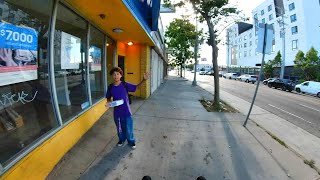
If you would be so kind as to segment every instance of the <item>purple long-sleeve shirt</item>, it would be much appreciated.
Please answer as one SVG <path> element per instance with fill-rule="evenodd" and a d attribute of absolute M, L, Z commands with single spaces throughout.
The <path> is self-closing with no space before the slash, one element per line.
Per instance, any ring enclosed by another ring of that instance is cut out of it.
<path fill-rule="evenodd" d="M 124 101 L 125 102 L 121 105 L 116 107 L 114 107 L 114 117 L 118 118 L 123 117 L 127 117 L 132 115 L 130 107 L 129 102 L 127 91 L 125 87 L 124 82 L 123 82 L 118 85 L 119 86 L 111 85 L 106 94 L 106 98 L 108 99 L 112 97 L 113 97 L 113 101 L 123 99 Z M 135 92 L 138 86 L 127 82 L 125 82 L 128 90 L 128 92 Z"/>

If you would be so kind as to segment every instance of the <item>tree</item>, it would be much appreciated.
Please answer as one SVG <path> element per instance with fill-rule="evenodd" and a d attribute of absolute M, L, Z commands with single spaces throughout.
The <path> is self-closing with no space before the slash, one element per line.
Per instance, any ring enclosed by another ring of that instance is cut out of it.
<path fill-rule="evenodd" d="M 186 65 L 186 69 L 187 68 L 191 70 L 195 69 L 194 68 L 194 64 L 190 64 Z"/>
<path fill-rule="evenodd" d="M 217 37 L 217 32 L 216 25 L 223 23 L 226 24 L 228 19 L 232 19 L 233 22 L 238 21 L 234 18 L 239 18 L 238 14 L 241 12 L 236 8 L 228 6 L 229 0 L 189 0 L 185 1 L 181 1 L 175 4 L 175 6 L 183 6 L 187 2 L 191 3 L 193 8 L 196 13 L 200 15 L 200 20 L 201 22 L 205 21 L 207 24 L 209 32 L 208 45 L 210 45 L 212 49 L 212 60 L 214 71 L 214 83 L 215 87 L 214 94 L 214 106 L 218 109 L 220 109 L 220 93 L 219 89 L 218 60 L 217 61 L 218 55 L 218 49 L 217 45 L 219 41 Z M 169 6 L 171 5 L 171 0 L 164 0 L 165 4 Z"/>
<path fill-rule="evenodd" d="M 315 47 L 311 47 L 311 49 L 305 54 L 301 51 L 298 52 L 296 56 L 294 61 L 295 65 L 295 69 L 299 71 L 300 76 L 305 80 L 320 80 L 320 71 L 319 73 L 320 65 L 320 59 L 318 55 L 318 51 L 313 48 Z"/>
<path fill-rule="evenodd" d="M 282 60 L 280 51 L 278 51 L 278 52 L 274 59 L 273 60 L 269 60 L 266 64 L 265 62 L 264 69 L 264 74 L 266 78 L 274 77 L 274 70 L 276 67 L 280 67 L 281 65 Z"/>
<path fill-rule="evenodd" d="M 274 77 L 274 68 L 272 64 L 272 60 L 269 60 L 266 64 L 265 62 L 264 69 L 264 74 L 265 78 L 269 78 Z"/>
<path fill-rule="evenodd" d="M 171 49 L 172 51 L 171 55 L 172 55 L 174 59 L 173 60 L 177 66 L 180 66 L 180 77 L 182 77 L 182 68 L 184 63 L 193 56 L 193 51 L 191 51 L 191 47 L 193 47 L 195 43 L 196 34 L 194 25 L 190 23 L 190 21 L 186 19 L 175 19 L 174 21 L 170 23 L 165 34 L 166 41 L 167 47 Z"/>

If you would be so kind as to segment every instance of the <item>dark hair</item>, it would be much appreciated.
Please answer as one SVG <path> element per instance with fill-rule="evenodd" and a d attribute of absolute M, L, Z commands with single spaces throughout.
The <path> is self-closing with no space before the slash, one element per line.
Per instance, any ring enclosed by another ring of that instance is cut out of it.
<path fill-rule="evenodd" d="M 117 72 L 121 74 L 122 76 L 123 74 L 123 72 L 121 68 L 119 67 L 114 67 L 112 70 L 111 68 L 110 75 L 113 75 L 114 72 Z"/>
<path fill-rule="evenodd" d="M 144 180 L 152 180 L 150 176 L 145 176 L 141 179 Z"/>
<path fill-rule="evenodd" d="M 196 179 L 199 180 L 206 180 L 206 178 L 202 176 L 200 176 Z"/>

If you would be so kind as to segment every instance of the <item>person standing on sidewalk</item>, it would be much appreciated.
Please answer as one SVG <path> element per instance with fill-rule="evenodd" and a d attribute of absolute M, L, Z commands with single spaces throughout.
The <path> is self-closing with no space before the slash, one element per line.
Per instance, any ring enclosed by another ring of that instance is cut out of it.
<path fill-rule="evenodd" d="M 135 140 L 133 132 L 133 122 L 132 115 L 129 103 L 129 99 L 128 92 L 135 92 L 145 81 L 149 79 L 149 73 L 145 73 L 142 81 L 137 85 L 126 82 L 121 81 L 122 75 L 123 77 L 123 72 L 121 68 L 115 67 L 110 71 L 110 75 L 111 75 L 113 79 L 113 83 L 108 86 L 108 89 L 106 94 L 107 102 L 106 106 L 110 108 L 109 102 L 111 102 L 111 96 L 114 100 L 112 101 L 123 100 L 123 104 L 118 106 L 114 107 L 114 119 L 117 129 L 118 138 L 119 138 L 118 146 L 123 146 L 126 139 L 129 145 L 134 149 L 136 148 Z"/>

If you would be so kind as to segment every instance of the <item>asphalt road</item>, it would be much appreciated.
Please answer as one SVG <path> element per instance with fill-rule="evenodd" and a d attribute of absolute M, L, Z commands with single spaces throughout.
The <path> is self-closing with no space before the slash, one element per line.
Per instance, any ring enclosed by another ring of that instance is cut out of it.
<path fill-rule="evenodd" d="M 279 89 L 269 88 L 262 84 L 260 84 L 256 100 L 255 105 L 268 111 L 292 123 L 316 136 L 320 138 L 320 98 L 314 96 L 303 94 L 299 94 L 295 92 L 285 92 Z M 221 90 L 225 91 L 245 100 L 251 103 L 255 90 L 257 84 L 250 84 L 243 82 L 221 78 L 220 79 L 220 86 Z M 214 86 L 213 76 L 201 75 L 197 74 L 197 83 L 205 83 Z M 186 72 L 186 78 L 193 79 L 193 73 L 189 72 Z"/>

